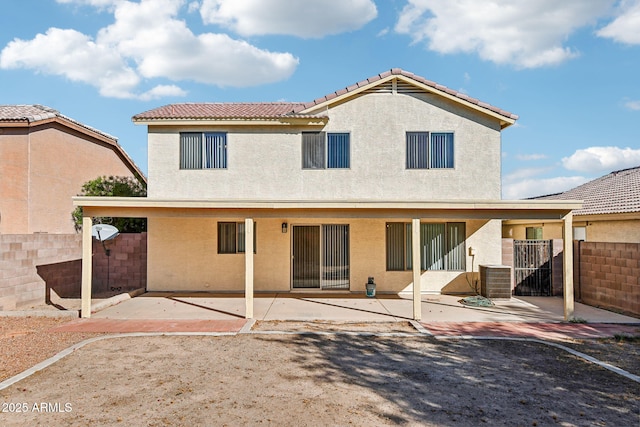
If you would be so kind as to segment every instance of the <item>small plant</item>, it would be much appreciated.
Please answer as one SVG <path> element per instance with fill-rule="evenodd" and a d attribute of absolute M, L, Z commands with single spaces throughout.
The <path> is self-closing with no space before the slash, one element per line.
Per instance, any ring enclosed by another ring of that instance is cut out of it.
<path fill-rule="evenodd" d="M 573 317 L 569 319 L 569 321 L 570 323 L 583 324 L 587 323 L 587 320 L 584 319 L 579 317 Z"/>

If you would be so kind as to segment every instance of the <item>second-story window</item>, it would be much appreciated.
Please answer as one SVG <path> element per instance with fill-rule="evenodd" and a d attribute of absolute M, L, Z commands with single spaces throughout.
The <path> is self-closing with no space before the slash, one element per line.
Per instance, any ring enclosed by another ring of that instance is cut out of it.
<path fill-rule="evenodd" d="M 180 169 L 227 169 L 227 148 L 226 133 L 210 133 L 191 132 L 187 133 L 180 133 Z"/>
<path fill-rule="evenodd" d="M 341 168 L 345 169 L 350 167 L 350 133 L 307 132 L 302 132 L 302 165 L 303 169 L 312 169 Z"/>
<path fill-rule="evenodd" d="M 406 132 L 406 169 L 445 169 L 454 167 L 454 142 L 453 133 L 447 132 Z"/>

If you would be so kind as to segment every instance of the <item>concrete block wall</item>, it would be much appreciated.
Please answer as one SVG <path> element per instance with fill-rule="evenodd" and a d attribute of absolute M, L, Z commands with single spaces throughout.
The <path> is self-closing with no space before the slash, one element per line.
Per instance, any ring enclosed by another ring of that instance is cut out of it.
<path fill-rule="evenodd" d="M 102 294 L 112 294 L 116 292 L 126 292 L 141 288 L 146 288 L 147 256 L 147 233 L 119 234 L 114 240 L 104 242 L 104 248 L 101 242 L 93 240 L 93 293 L 96 297 Z M 110 256 L 106 256 L 105 248 L 110 252 Z"/>
<path fill-rule="evenodd" d="M 0 310 L 18 310 L 46 302 L 51 289 L 62 298 L 80 298 L 82 242 L 80 234 L 20 234 L 18 235 L 0 235 Z M 122 234 L 112 241 L 105 242 L 107 248 L 111 249 L 111 255 L 108 260 L 100 242 L 93 240 L 93 285 L 92 292 L 95 297 L 111 295 L 146 287 L 147 245 L 147 233 L 138 234 Z"/>
<path fill-rule="evenodd" d="M 515 286 L 514 265 L 514 246 L 512 238 L 502 238 L 502 265 L 509 266 L 511 267 L 510 280 L 510 287 L 513 292 Z"/>
<path fill-rule="evenodd" d="M 584 303 L 640 317 L 640 243 L 618 243 L 580 242 L 579 253 L 574 253 L 574 260 L 579 263 L 578 268 L 579 281 L 576 286 L 577 297 Z"/>
<path fill-rule="evenodd" d="M 38 275 L 37 266 L 41 265 L 61 263 L 81 259 L 81 236 L 74 234 L 21 234 L 19 235 L 0 235 L 0 310 L 13 310 L 44 302 L 46 289 L 44 280 Z"/>

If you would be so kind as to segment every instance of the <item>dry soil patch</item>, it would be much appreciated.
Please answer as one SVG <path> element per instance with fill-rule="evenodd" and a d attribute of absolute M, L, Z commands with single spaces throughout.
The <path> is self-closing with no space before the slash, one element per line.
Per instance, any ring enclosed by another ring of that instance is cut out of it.
<path fill-rule="evenodd" d="M 297 426 L 338 425 L 546 425 L 637 425 L 640 420 L 640 384 L 544 344 L 508 341 L 438 340 L 425 336 L 358 336 L 342 334 L 247 334 L 219 337 L 186 337 L 166 336 L 108 339 L 89 344 L 46 369 L 0 392 L 0 403 L 26 403 L 26 413 L 0 413 L 0 425 L 65 425 L 98 426 L 115 424 L 160 426 L 257 425 Z M 57 412 L 34 411 L 33 404 L 50 403 Z"/>

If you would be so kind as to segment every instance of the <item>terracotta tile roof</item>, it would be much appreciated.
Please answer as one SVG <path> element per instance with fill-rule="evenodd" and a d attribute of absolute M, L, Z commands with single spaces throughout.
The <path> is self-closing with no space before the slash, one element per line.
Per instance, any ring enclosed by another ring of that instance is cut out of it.
<path fill-rule="evenodd" d="M 0 105 L 0 121 L 21 121 L 34 122 L 57 117 L 59 112 L 51 108 L 39 105 Z"/>
<path fill-rule="evenodd" d="M 403 76 L 430 87 L 437 92 L 442 92 L 513 120 L 517 120 L 518 116 L 478 100 L 460 92 L 453 90 L 424 78 L 398 68 L 395 68 L 380 74 L 376 75 L 307 103 L 286 102 L 274 103 L 192 103 L 170 104 L 135 115 L 132 120 L 178 119 L 262 119 L 284 117 L 324 117 L 324 114 L 314 115 L 301 113 L 307 109 L 358 89 L 364 86 L 394 75 Z"/>
<path fill-rule="evenodd" d="M 0 122 L 21 122 L 34 123 L 45 120 L 59 118 L 96 133 L 114 141 L 118 138 L 75 120 L 62 114 L 58 111 L 52 108 L 45 106 L 37 105 L 0 105 Z"/>
<path fill-rule="evenodd" d="M 143 119 L 213 119 L 256 118 L 274 118 L 292 115 L 294 110 L 303 104 L 291 103 L 279 102 L 281 103 L 187 103 L 166 105 L 161 107 L 138 114 L 133 118 L 134 120 Z"/>
<path fill-rule="evenodd" d="M 640 166 L 612 172 L 604 176 L 562 193 L 538 197 L 534 199 L 557 200 L 584 200 L 583 208 L 575 211 L 575 215 L 607 214 L 640 212 Z"/>
<path fill-rule="evenodd" d="M 410 72 L 398 68 L 394 68 L 383 73 L 376 75 L 330 94 L 326 95 L 311 102 L 303 104 L 296 112 L 304 110 L 325 102 L 334 98 L 353 91 L 361 87 L 393 75 L 400 75 L 433 88 L 438 91 L 443 92 L 461 99 L 473 104 L 514 120 L 518 119 L 517 115 L 511 113 L 480 101 L 465 94 L 446 87 L 429 80 Z"/>

